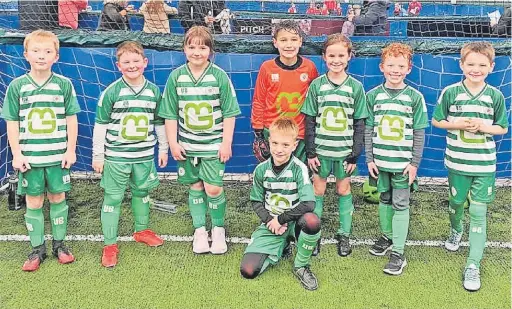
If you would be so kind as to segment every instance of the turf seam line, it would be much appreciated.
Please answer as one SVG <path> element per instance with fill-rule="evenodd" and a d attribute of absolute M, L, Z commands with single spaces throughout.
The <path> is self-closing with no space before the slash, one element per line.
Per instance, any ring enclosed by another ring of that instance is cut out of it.
<path fill-rule="evenodd" d="M 79 241 L 102 242 L 104 241 L 103 235 L 68 235 L 65 240 L 74 241 Z M 416 241 L 418 240 L 408 240 L 405 245 L 410 246 L 439 247 L 444 247 L 444 241 L 434 240 Z M 192 242 L 192 236 L 166 235 L 160 235 L 161 238 L 166 241 L 177 242 Z M 29 237 L 26 235 L 0 235 L 0 241 L 11 241 L 20 242 L 29 241 Z M 486 243 L 486 247 L 491 248 L 501 248 L 512 249 L 512 243 L 506 242 L 491 241 Z M 245 237 L 226 237 L 227 242 L 237 244 L 245 244 L 249 243 L 250 239 Z M 368 245 L 374 245 L 374 240 L 364 239 L 351 239 L 350 243 L 355 246 Z M 134 240 L 132 236 L 118 236 L 118 242 L 133 242 Z M 335 244 L 338 242 L 334 239 L 331 238 L 327 239 L 322 239 L 322 244 Z M 466 242 L 461 242 L 461 247 L 468 247 L 470 243 Z M 52 236 L 49 234 L 44 236 L 46 240 L 51 240 Z"/>

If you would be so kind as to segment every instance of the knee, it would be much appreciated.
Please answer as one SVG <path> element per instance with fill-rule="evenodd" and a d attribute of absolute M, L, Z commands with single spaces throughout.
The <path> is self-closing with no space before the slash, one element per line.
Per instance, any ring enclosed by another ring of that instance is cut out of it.
<path fill-rule="evenodd" d="M 380 193 L 380 202 L 387 205 L 391 205 L 392 204 L 392 200 L 391 191 L 388 191 Z"/>
<path fill-rule="evenodd" d="M 38 209 L 42 208 L 44 200 L 44 195 L 34 196 L 26 195 L 26 198 L 27 208 L 34 209 Z"/>
<path fill-rule="evenodd" d="M 325 194 L 326 188 L 326 180 L 325 180 L 321 178 L 317 175 L 315 175 L 313 180 L 314 194 L 317 196 L 322 196 Z"/>
<path fill-rule="evenodd" d="M 469 212 L 471 220 L 486 220 L 487 206 L 488 205 L 484 204 L 472 202 L 469 208 Z"/>
<path fill-rule="evenodd" d="M 216 197 L 222 194 L 223 190 L 223 188 L 221 187 L 210 185 L 206 185 L 204 186 L 206 194 L 209 197 Z"/>
<path fill-rule="evenodd" d="M 120 193 L 114 193 L 116 194 L 109 193 L 105 193 L 104 201 L 103 205 L 114 206 L 120 206 L 124 198 L 124 194 Z"/>
<path fill-rule="evenodd" d="M 243 278 L 248 279 L 253 279 L 257 277 L 260 273 L 261 269 L 256 265 L 252 263 L 247 263 L 249 262 L 242 261 L 240 268 L 240 272 Z"/>
<path fill-rule="evenodd" d="M 60 203 L 65 200 L 65 193 L 63 192 L 59 193 L 55 193 L 57 194 L 50 193 L 47 193 L 47 195 L 49 202 L 53 204 Z"/>
<path fill-rule="evenodd" d="M 190 189 L 197 191 L 204 191 L 204 189 L 205 189 L 202 181 L 200 181 L 195 183 L 191 185 L 190 184 Z"/>
<path fill-rule="evenodd" d="M 394 191 L 392 195 L 392 203 L 393 209 L 400 211 L 402 210 L 406 210 L 409 208 L 410 200 L 410 190 L 411 189 L 408 188 L 404 189 L 394 189 Z"/>
<path fill-rule="evenodd" d="M 310 212 L 303 215 L 303 216 L 299 218 L 298 223 L 302 230 L 303 231 L 307 234 L 312 235 L 316 234 L 320 231 L 321 227 L 321 222 L 319 218 L 315 213 Z"/>
<path fill-rule="evenodd" d="M 350 182 L 349 178 L 347 178 L 342 181 L 337 183 L 336 188 L 337 194 L 343 196 L 349 195 L 351 193 L 351 189 Z"/>
<path fill-rule="evenodd" d="M 132 196 L 135 197 L 143 198 L 149 195 L 149 192 L 145 190 L 132 190 Z"/>

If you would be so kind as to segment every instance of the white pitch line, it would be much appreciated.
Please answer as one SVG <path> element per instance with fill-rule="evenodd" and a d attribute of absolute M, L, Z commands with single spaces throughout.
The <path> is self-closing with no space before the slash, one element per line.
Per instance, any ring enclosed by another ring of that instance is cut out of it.
<path fill-rule="evenodd" d="M 65 240 L 74 241 L 79 241 L 102 242 L 104 241 L 103 235 L 68 235 Z M 419 241 L 413 240 L 408 240 L 405 245 L 410 246 L 439 247 L 444 247 L 444 241 L 434 240 Z M 177 242 L 192 242 L 192 236 L 164 235 L 159 236 L 166 241 Z M 0 242 L 5 241 L 13 241 L 18 242 L 29 241 L 28 235 L 0 235 Z M 508 242 L 500 242 L 492 241 L 490 242 L 486 242 L 486 247 L 491 248 L 501 248 L 512 249 L 512 243 Z M 251 239 L 243 237 L 227 237 L 226 240 L 231 243 L 238 244 L 248 244 Z M 364 239 L 353 239 L 349 242 L 353 245 L 358 246 L 365 245 L 369 246 L 374 244 L 374 240 Z M 134 240 L 132 236 L 119 236 L 117 241 L 124 242 L 133 242 Z M 322 239 L 322 244 L 334 244 L 338 242 L 334 239 L 330 238 L 331 239 Z M 461 247 L 468 247 L 470 243 L 466 242 L 461 242 Z M 51 240 L 53 236 L 49 235 L 45 235 L 45 240 Z"/>

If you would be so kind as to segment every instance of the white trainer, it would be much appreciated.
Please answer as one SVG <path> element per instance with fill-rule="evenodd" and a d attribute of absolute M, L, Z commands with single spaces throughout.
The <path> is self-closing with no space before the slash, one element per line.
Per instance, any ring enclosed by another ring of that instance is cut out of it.
<path fill-rule="evenodd" d="M 194 233 L 193 240 L 193 252 L 197 254 L 209 253 L 210 249 L 210 248 L 208 240 L 208 233 L 205 228 L 204 226 L 196 229 Z"/>
<path fill-rule="evenodd" d="M 449 237 L 445 242 L 445 248 L 450 251 L 454 252 L 458 250 L 459 249 L 462 236 L 462 233 L 459 233 L 453 229 L 451 229 L 451 232 Z"/>
<path fill-rule="evenodd" d="M 471 264 L 465 269 L 464 274 L 464 278 L 463 285 L 466 290 L 471 291 L 477 291 L 479 290 L 481 286 L 480 273 L 479 269 L 477 268 L 475 264 Z"/>
<path fill-rule="evenodd" d="M 225 237 L 225 229 L 222 227 L 214 227 L 212 230 L 212 244 L 210 250 L 211 254 L 224 254 L 227 250 L 227 245 Z"/>

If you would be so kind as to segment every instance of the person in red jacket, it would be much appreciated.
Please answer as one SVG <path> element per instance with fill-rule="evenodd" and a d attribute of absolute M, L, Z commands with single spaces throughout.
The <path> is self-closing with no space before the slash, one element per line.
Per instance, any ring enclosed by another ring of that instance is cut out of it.
<path fill-rule="evenodd" d="M 309 85 L 318 75 L 315 64 L 310 60 L 298 55 L 302 42 L 302 32 L 297 22 L 290 20 L 285 20 L 275 26 L 273 37 L 273 43 L 279 52 L 279 56 L 274 59 L 268 60 L 261 65 L 256 82 L 251 114 L 251 124 L 256 136 L 255 144 L 268 139 L 268 129 L 271 123 L 277 118 L 286 117 L 293 119 L 300 129 L 298 137 L 300 141 L 295 151 L 295 156 L 305 163 L 306 159 L 304 140 L 305 127 L 304 120 L 304 115 L 300 113 Z M 260 155 L 254 151 L 259 160 L 267 160 L 270 154 Z"/>
<path fill-rule="evenodd" d="M 58 3 L 58 14 L 59 26 L 74 29 L 78 29 L 78 13 L 86 9 L 88 4 L 88 0 L 60 0 Z"/>
<path fill-rule="evenodd" d="M 417 0 L 413 0 L 409 3 L 408 8 L 408 15 L 411 16 L 419 16 L 422 7 L 421 3 Z"/>

